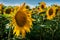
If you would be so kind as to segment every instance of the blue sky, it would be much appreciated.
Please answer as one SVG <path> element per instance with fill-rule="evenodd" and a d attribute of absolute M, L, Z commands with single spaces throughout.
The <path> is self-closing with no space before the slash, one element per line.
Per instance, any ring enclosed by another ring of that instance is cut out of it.
<path fill-rule="evenodd" d="M 37 4 L 42 1 L 46 2 L 46 3 L 48 6 L 52 4 L 56 4 L 55 3 L 59 5 L 60 5 L 60 0 L 0 0 L 0 3 L 3 3 L 5 5 L 20 5 L 21 3 L 26 2 L 26 4 L 27 4 L 32 7 L 37 6 L 35 5 L 39 5 Z"/>

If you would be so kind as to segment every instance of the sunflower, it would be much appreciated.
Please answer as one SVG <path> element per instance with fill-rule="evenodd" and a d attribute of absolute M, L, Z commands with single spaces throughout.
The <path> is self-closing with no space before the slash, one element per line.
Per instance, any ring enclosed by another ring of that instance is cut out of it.
<path fill-rule="evenodd" d="M 45 2 L 41 2 L 40 5 L 41 9 L 42 9 L 46 8 L 46 3 Z"/>
<path fill-rule="evenodd" d="M 56 10 L 56 16 L 60 16 L 60 8 L 59 6 Z"/>
<path fill-rule="evenodd" d="M 39 7 L 38 8 L 39 12 L 42 12 L 46 10 L 44 10 L 46 7 L 46 3 L 45 2 L 41 2 Z"/>
<path fill-rule="evenodd" d="M 54 6 L 50 7 L 47 9 L 46 16 L 47 14 L 47 19 L 51 20 L 52 19 L 55 17 L 56 9 L 56 7 Z"/>
<path fill-rule="evenodd" d="M 3 4 L 0 4 L 0 10 L 2 10 L 2 8 Z"/>
<path fill-rule="evenodd" d="M 60 7 L 58 7 L 57 10 L 60 11 Z"/>
<path fill-rule="evenodd" d="M 3 4 L 0 4 L 0 12 L 1 14 L 3 9 L 1 8 L 3 8 Z"/>
<path fill-rule="evenodd" d="M 37 8 L 32 8 L 32 10 L 30 10 L 34 13 L 33 14 L 37 13 L 36 14 L 40 11 L 38 11 Z"/>
<path fill-rule="evenodd" d="M 13 8 L 9 7 L 8 7 L 4 9 L 4 14 L 11 14 L 13 12 Z"/>
<path fill-rule="evenodd" d="M 12 24 L 14 28 L 13 31 L 13 35 L 14 33 L 17 37 L 20 36 L 23 38 L 25 37 L 26 33 L 26 32 L 30 32 L 30 28 L 33 28 L 31 27 L 32 23 L 31 13 L 29 12 L 30 11 L 25 8 L 25 2 L 24 4 L 19 7 L 19 8 L 15 13 L 12 18 Z"/>

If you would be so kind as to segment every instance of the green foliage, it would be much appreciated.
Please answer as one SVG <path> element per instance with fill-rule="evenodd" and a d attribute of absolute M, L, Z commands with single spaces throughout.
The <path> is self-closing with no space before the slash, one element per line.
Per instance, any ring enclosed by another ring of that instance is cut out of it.
<path fill-rule="evenodd" d="M 34 10 L 32 13 L 32 18 L 36 20 L 34 22 L 33 20 L 32 28 L 30 33 L 26 33 L 26 37 L 22 39 L 20 37 L 16 38 L 13 34 L 13 30 L 10 26 L 10 24 L 9 26 L 10 20 L 8 19 L 10 19 L 9 15 L 5 14 L 4 16 L 4 14 L 0 14 L 0 39 L 3 40 L 59 40 L 60 38 L 60 12 L 57 13 L 55 18 L 52 20 L 47 20 L 46 17 L 46 12 L 36 13 Z M 31 7 L 27 6 L 28 9 L 31 9 L 29 8 Z M 7 7 L 5 6 L 4 6 L 3 9 Z M 38 6 L 35 7 L 38 8 Z M 10 7 L 11 7 L 11 6 L 10 5 Z"/>
<path fill-rule="evenodd" d="M 60 39 L 60 31 L 59 31 L 60 30 L 60 16 L 59 17 L 57 17 L 58 15 L 53 20 L 48 20 L 46 19 L 46 15 L 43 16 L 41 16 L 42 13 L 39 13 L 37 14 L 37 13 L 34 13 L 32 14 L 32 18 L 34 18 L 36 21 L 33 21 L 33 28 L 29 34 L 28 33 L 26 37 L 28 37 L 28 39 L 30 39 L 30 40 L 57 40 Z M 56 19 L 57 18 L 57 19 Z"/>

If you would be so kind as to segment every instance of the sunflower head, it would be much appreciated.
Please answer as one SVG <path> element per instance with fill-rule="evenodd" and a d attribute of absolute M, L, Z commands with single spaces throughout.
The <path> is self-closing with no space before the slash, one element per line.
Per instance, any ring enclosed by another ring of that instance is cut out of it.
<path fill-rule="evenodd" d="M 59 7 L 57 6 L 59 5 L 55 4 L 52 6 Z"/>
<path fill-rule="evenodd" d="M 22 5 L 18 8 L 17 12 L 15 12 L 13 18 L 12 17 L 12 22 L 13 28 L 14 26 L 13 32 L 17 37 L 19 36 L 23 36 L 21 37 L 24 38 L 26 34 L 26 32 L 30 32 L 30 28 L 33 28 L 31 27 L 32 23 L 32 20 L 30 11 L 28 10 L 24 7 L 26 5 L 24 4 Z"/>
<path fill-rule="evenodd" d="M 57 10 L 60 11 L 60 7 L 58 7 Z"/>
<path fill-rule="evenodd" d="M 59 13 L 60 15 L 60 8 L 59 6 L 56 10 L 56 15 L 59 16 L 60 16 Z"/>
<path fill-rule="evenodd" d="M 46 13 L 47 17 L 47 19 L 51 20 L 52 19 L 55 17 L 56 9 L 56 7 L 54 6 L 50 7 L 49 7 Z"/>
<path fill-rule="evenodd" d="M 41 2 L 38 8 L 39 12 L 44 12 L 46 7 L 46 3 L 45 2 Z"/>
<path fill-rule="evenodd" d="M 2 10 L 2 8 L 3 4 L 0 4 L 0 10 Z"/>
<path fill-rule="evenodd" d="M 3 4 L 0 4 L 0 14 L 3 14 Z"/>
<path fill-rule="evenodd" d="M 13 12 L 13 9 L 11 8 L 5 8 L 4 10 L 4 14 L 9 14 Z"/>
<path fill-rule="evenodd" d="M 46 8 L 46 3 L 45 2 L 41 2 L 40 5 L 41 9 L 42 9 Z"/>
<path fill-rule="evenodd" d="M 31 9 L 30 8 L 27 4 L 26 7 L 27 9 Z"/>

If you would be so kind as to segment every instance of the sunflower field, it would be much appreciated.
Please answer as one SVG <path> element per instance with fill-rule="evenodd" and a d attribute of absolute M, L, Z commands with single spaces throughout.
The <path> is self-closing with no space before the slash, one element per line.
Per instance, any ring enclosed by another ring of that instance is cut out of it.
<path fill-rule="evenodd" d="M 48 6 L 47 6 L 45 2 L 40 2 L 37 7 L 36 5 L 34 8 L 30 8 L 30 6 L 28 5 L 25 4 L 27 3 L 22 3 L 21 5 L 17 6 L 5 6 L 4 4 L 0 4 L 0 39 L 3 40 L 60 40 L 60 6 L 55 4 Z"/>

